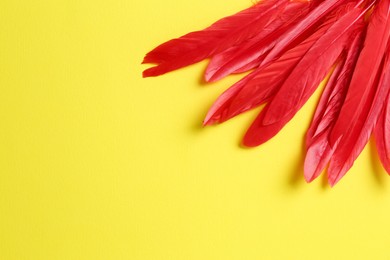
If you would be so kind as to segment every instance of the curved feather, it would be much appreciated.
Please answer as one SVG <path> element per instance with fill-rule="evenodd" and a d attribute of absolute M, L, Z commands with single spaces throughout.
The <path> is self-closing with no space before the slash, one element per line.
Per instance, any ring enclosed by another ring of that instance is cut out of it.
<path fill-rule="evenodd" d="M 337 20 L 338 16 L 332 16 L 313 33 L 310 37 L 294 48 L 288 51 L 276 61 L 267 66 L 258 69 L 248 75 L 224 92 L 216 101 L 210 109 L 204 121 L 204 125 L 210 125 L 214 123 L 221 123 L 235 116 L 260 105 L 269 100 L 276 92 L 292 70 L 312 46 L 329 28 Z"/>
<path fill-rule="evenodd" d="M 334 186 L 345 174 L 352 166 L 354 162 L 361 152 L 367 143 L 372 133 L 374 127 L 378 119 L 384 103 L 385 98 L 388 93 L 388 86 L 390 86 L 390 78 L 388 74 L 381 77 L 383 82 L 379 84 L 379 87 L 375 87 L 371 89 L 370 97 L 364 107 L 364 111 L 360 116 L 351 133 L 349 132 L 339 139 L 330 163 L 328 171 L 328 180 L 331 186 Z"/>
<path fill-rule="evenodd" d="M 368 141 L 383 105 L 390 83 L 386 72 L 382 74 L 382 67 L 388 68 L 388 59 L 384 62 L 384 56 L 389 41 L 390 31 L 390 0 L 381 0 L 376 7 L 372 14 L 370 22 L 367 29 L 367 36 L 353 76 L 347 96 L 333 130 L 330 136 L 330 141 L 332 145 L 340 139 L 340 143 L 337 147 L 331 160 L 328 172 L 329 183 L 333 185 L 339 181 L 352 166 L 356 158 L 361 152 Z"/>
<path fill-rule="evenodd" d="M 380 116 L 376 125 L 374 129 L 374 133 L 375 141 L 380 160 L 387 173 L 390 174 L 390 103 L 390 95 L 388 95 Z"/>
<path fill-rule="evenodd" d="M 248 146 L 256 146 L 261 144 L 273 137 L 295 114 L 303 105 L 312 94 L 326 75 L 345 47 L 351 40 L 351 34 L 363 25 L 362 15 L 364 14 L 364 10 L 357 8 L 345 12 L 340 12 L 340 19 L 332 25 L 329 29 L 310 49 L 294 69 L 283 84 L 275 96 L 267 106 L 267 110 L 263 111 L 261 117 L 258 117 L 248 130 L 244 138 L 244 144 Z M 268 127 L 274 125 L 279 127 Z M 273 129 L 269 132 L 267 129 Z"/>
<path fill-rule="evenodd" d="M 209 82 L 216 81 L 253 62 L 259 59 L 262 60 L 262 58 L 276 43 L 280 37 L 284 35 L 286 31 L 302 17 L 307 14 L 313 4 L 309 2 L 301 2 L 293 1 L 282 7 L 274 16 L 266 26 L 260 31 L 258 35 L 247 41 L 233 47 L 231 49 L 216 55 L 212 58 L 207 68 L 205 75 L 205 79 Z"/>
<path fill-rule="evenodd" d="M 356 35 L 354 40 L 348 48 L 347 56 L 337 64 L 326 86 L 322 95 L 311 124 L 306 136 L 306 155 L 304 165 L 304 174 L 306 182 L 310 182 L 319 176 L 329 162 L 333 152 L 333 150 L 329 143 L 328 138 L 332 128 L 339 113 L 347 92 L 352 75 L 360 52 L 364 37 L 362 31 Z"/>
<path fill-rule="evenodd" d="M 223 51 L 232 46 L 240 43 L 255 36 L 268 21 L 277 12 L 280 7 L 288 2 L 287 0 L 266 0 L 256 4 L 249 8 L 234 15 L 223 18 L 204 30 L 192 32 L 177 39 L 171 40 L 160 45 L 146 55 L 144 59 L 143 63 L 156 63 L 157 66 L 144 70 L 143 77 L 157 76 L 168 72 L 200 61 L 216 53 Z"/>
<path fill-rule="evenodd" d="M 338 81 L 346 62 L 346 58 L 344 54 L 339 60 L 336 64 L 329 78 L 324 87 L 323 93 L 322 93 L 310 126 L 306 134 L 305 144 L 308 149 L 313 142 L 316 136 L 323 132 L 327 128 L 329 124 L 328 120 L 324 121 L 324 117 L 327 113 L 327 111 L 332 110 L 329 106 L 329 102 L 334 99 L 334 96 L 338 93 L 344 89 L 338 89 Z"/>
<path fill-rule="evenodd" d="M 223 122 L 237 115 L 267 102 L 268 103 L 252 124 L 242 140 L 245 146 L 256 146 L 268 140 L 281 130 L 306 102 L 329 71 L 334 66 L 332 74 L 327 82 L 306 137 L 305 179 L 309 182 L 316 178 L 329 163 L 328 180 L 331 186 L 335 185 L 351 167 L 374 131 L 379 156 L 384 167 L 390 175 L 390 0 L 314 0 L 310 1 L 290 0 L 264 0 L 243 11 L 220 20 L 203 30 L 190 33 L 160 45 L 146 55 L 142 63 L 155 63 L 157 66 L 144 70 L 143 77 L 156 76 L 212 57 L 204 76 L 207 81 L 214 81 L 233 73 L 255 70 L 224 92 L 211 107 L 204 121 L 204 125 Z M 373 12 L 363 18 L 374 4 Z"/>
<path fill-rule="evenodd" d="M 313 121 L 306 135 L 306 154 L 304 164 L 304 176 L 306 181 L 310 182 L 319 176 L 329 162 L 332 152 L 332 150 L 327 140 L 330 126 L 328 121 L 333 119 L 332 115 L 336 109 L 330 103 L 334 96 L 339 90 L 337 88 L 337 81 L 342 71 L 345 60 L 343 60 L 338 62 L 329 80 L 326 85 L 317 108 Z M 330 112 L 330 116 L 326 115 Z"/>
<path fill-rule="evenodd" d="M 308 54 L 303 58 L 298 66 L 291 74 L 282 87 L 275 98 L 270 104 L 270 109 L 264 120 L 264 124 L 272 124 L 281 118 L 288 117 L 295 113 L 312 94 L 326 75 L 344 48 L 351 40 L 350 33 L 357 29 L 357 24 L 361 28 L 363 22 L 361 18 L 362 14 L 362 9 L 353 9 L 347 14 L 341 17 L 317 43 L 313 46 Z"/>
<path fill-rule="evenodd" d="M 374 10 L 367 28 L 367 36 L 356 67 L 356 70 L 351 81 L 351 87 L 339 117 L 332 131 L 330 141 L 333 143 L 337 141 L 346 131 L 345 126 L 352 128 L 354 123 L 360 115 L 362 111 L 367 98 L 376 79 L 378 70 L 382 62 L 390 33 L 390 0 L 381 0 Z"/>
<path fill-rule="evenodd" d="M 279 41 L 277 43 L 271 51 L 263 61 L 262 65 L 266 64 L 278 58 L 285 50 L 290 48 L 290 46 L 311 28 L 318 22 L 327 15 L 332 12 L 335 8 L 340 6 L 343 4 L 348 2 L 348 0 L 341 0 L 337 1 L 333 0 L 324 0 L 303 19 L 292 28 L 290 29 L 288 34 Z"/>
<path fill-rule="evenodd" d="M 368 142 L 374 128 L 388 96 L 390 88 L 390 60 L 388 56 L 382 59 L 383 63 L 377 75 L 379 83 L 375 82 L 371 88 L 371 92 L 362 112 L 353 128 L 348 130 L 348 134 L 346 134 L 340 138 L 340 142 L 337 146 L 329 166 L 328 175 L 329 182 L 331 186 L 335 185 L 345 174 L 352 166 L 354 162 L 365 146 Z"/>

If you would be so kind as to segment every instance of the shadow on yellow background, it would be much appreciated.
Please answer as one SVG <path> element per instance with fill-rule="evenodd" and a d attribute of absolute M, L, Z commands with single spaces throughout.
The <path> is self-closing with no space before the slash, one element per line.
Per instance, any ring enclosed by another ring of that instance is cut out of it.
<path fill-rule="evenodd" d="M 390 179 L 380 165 L 374 147 L 368 146 L 342 181 L 332 189 L 325 185 L 323 177 L 310 184 L 304 182 L 302 168 L 304 151 L 303 139 L 320 91 L 316 94 L 279 135 L 261 147 L 244 150 L 239 144 L 244 132 L 258 111 L 253 111 L 216 127 L 201 127 L 201 123 L 208 108 L 219 94 L 241 76 L 234 76 L 208 86 L 198 80 L 207 63 L 201 63 L 158 78 L 141 79 L 141 71 L 147 67 L 140 65 L 144 54 L 159 43 L 192 30 L 203 28 L 219 18 L 238 11 L 250 5 L 252 1 L 134 1 L 60 1 L 4 1 L 0 1 L 0 172 L 0 259 L 128 259 L 135 260 L 178 259 L 238 259 L 388 259 L 388 250 L 390 203 Z"/>

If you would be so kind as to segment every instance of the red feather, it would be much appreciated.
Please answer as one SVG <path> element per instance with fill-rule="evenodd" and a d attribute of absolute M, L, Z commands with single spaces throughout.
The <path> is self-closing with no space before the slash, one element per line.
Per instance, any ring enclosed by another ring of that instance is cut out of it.
<path fill-rule="evenodd" d="M 304 166 L 304 175 L 307 182 L 310 182 L 319 176 L 329 162 L 333 152 L 333 150 L 329 143 L 328 138 L 332 128 L 339 113 L 348 89 L 350 80 L 356 64 L 357 59 L 361 49 L 363 37 L 363 33 L 358 33 L 349 47 L 349 50 L 345 58 L 340 60 L 336 66 L 330 78 L 325 87 L 324 93 L 322 95 L 312 122 L 306 136 L 306 147 L 307 151 Z"/>
<path fill-rule="evenodd" d="M 332 155 L 332 150 L 328 142 L 329 129 L 333 123 L 334 117 L 337 112 L 337 106 L 340 101 L 334 97 L 342 91 L 336 87 L 344 87 L 337 84 L 337 81 L 343 68 L 345 60 L 344 59 L 338 62 L 325 88 L 315 114 L 314 119 L 306 135 L 306 155 L 304 165 L 304 176 L 306 181 L 310 182 L 317 178 L 327 165 Z"/>
<path fill-rule="evenodd" d="M 283 36 L 286 31 L 310 10 L 311 5 L 307 2 L 290 2 L 286 5 L 281 7 L 273 13 L 273 18 L 266 24 L 264 26 L 255 37 L 239 45 L 234 46 L 224 52 L 214 56 L 211 60 L 205 74 L 206 81 L 216 81 L 238 70 L 241 71 L 246 67 L 250 69 L 260 64 L 262 60 L 268 52 L 277 42 L 281 36 Z"/>
<path fill-rule="evenodd" d="M 390 95 L 387 96 L 384 107 L 381 113 L 376 126 L 374 130 L 374 134 L 377 148 L 380 159 L 386 171 L 390 174 Z M 388 71 L 390 68 L 385 68 L 386 73 L 389 74 Z"/>
<path fill-rule="evenodd" d="M 171 40 L 157 47 L 145 56 L 143 63 L 157 63 L 158 65 L 144 71 L 143 77 L 157 76 L 168 72 L 200 61 L 212 55 L 220 52 L 230 47 L 238 44 L 255 36 L 263 26 L 267 24 L 269 20 L 276 14 L 280 7 L 288 3 L 288 0 L 266 0 L 234 15 L 222 19 L 202 31 L 193 32 L 176 39 Z"/>
<path fill-rule="evenodd" d="M 390 34 L 390 0 L 381 0 L 373 12 L 367 31 L 367 36 L 355 70 L 347 96 L 335 125 L 330 136 L 330 141 L 332 145 L 340 141 L 331 160 L 328 171 L 330 184 L 334 185 L 346 172 L 352 166 L 354 161 L 361 152 L 368 141 L 383 105 L 387 87 L 382 76 L 378 86 L 378 82 L 381 76 L 381 67 L 384 61 L 383 57 L 386 51 Z"/>
<path fill-rule="evenodd" d="M 205 81 L 215 81 L 233 73 L 255 70 L 224 92 L 211 107 L 204 121 L 205 125 L 223 122 L 237 115 L 267 102 L 268 103 L 249 128 L 243 140 L 246 146 L 256 146 L 268 140 L 281 130 L 293 117 L 311 96 L 321 82 L 333 67 L 333 71 L 326 85 L 306 137 L 305 179 L 309 182 L 316 178 L 329 163 L 328 179 L 331 186 L 338 182 L 353 164 L 374 131 L 379 156 L 386 170 L 390 173 L 390 62 L 389 46 L 390 28 L 390 0 L 316 0 L 304 2 L 297 0 L 265 0 L 241 12 L 220 20 L 204 30 L 190 33 L 160 45 L 145 56 L 144 63 L 154 63 L 158 65 L 144 71 L 143 77 L 156 76 L 192 64 L 207 58 L 212 58 L 205 73 Z"/>
<path fill-rule="evenodd" d="M 390 76 L 388 72 L 383 69 L 383 73 L 378 84 L 374 85 L 366 104 L 364 106 L 365 110 L 361 114 L 353 128 L 346 134 L 340 138 L 340 143 L 337 147 L 329 167 L 329 181 L 332 186 L 341 179 L 352 165 L 367 143 L 370 137 L 385 103 L 390 89 Z M 388 58 L 383 68 L 389 69 L 389 62 Z M 380 74 L 378 76 L 379 79 Z"/>
<path fill-rule="evenodd" d="M 337 16 L 333 16 L 322 24 L 310 37 L 294 48 L 288 51 L 276 61 L 268 66 L 259 68 L 232 86 L 220 96 L 210 109 L 204 122 L 205 125 L 210 125 L 217 122 L 221 123 L 237 115 L 254 108 L 268 101 L 276 92 L 292 70 L 313 45 L 329 28 L 337 20 Z"/>
<path fill-rule="evenodd" d="M 337 0 L 339 1 L 331 0 L 326 0 L 321 2 L 318 6 L 303 19 L 297 24 L 290 29 L 288 34 L 279 41 L 277 43 L 271 52 L 267 56 L 262 63 L 263 65 L 268 63 L 274 60 L 278 57 L 295 42 L 311 28 L 324 17 L 333 11 L 336 7 L 340 6 L 346 2 L 349 2 L 346 0 Z"/>
<path fill-rule="evenodd" d="M 310 49 L 303 57 L 288 77 L 279 90 L 267 106 L 267 110 L 262 111 L 262 116 L 257 118 L 248 130 L 244 138 L 244 144 L 248 146 L 256 146 L 268 140 L 276 134 L 295 114 L 303 105 L 312 94 L 320 83 L 324 78 L 341 53 L 345 46 L 349 43 L 352 33 L 362 26 L 362 9 L 353 9 L 349 11 L 339 13 L 340 17 L 329 29 Z"/>

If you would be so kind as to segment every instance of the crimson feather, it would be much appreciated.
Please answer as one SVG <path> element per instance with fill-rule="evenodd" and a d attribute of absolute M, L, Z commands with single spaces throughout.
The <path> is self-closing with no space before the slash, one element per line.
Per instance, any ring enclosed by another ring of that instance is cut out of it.
<path fill-rule="evenodd" d="M 388 94 L 383 108 L 374 131 L 376 145 L 381 162 L 384 167 L 389 174 L 390 172 L 390 95 Z M 386 74 L 387 72 L 390 68 L 385 68 Z"/>
<path fill-rule="evenodd" d="M 340 143 L 336 148 L 334 156 L 331 161 L 329 168 L 329 181 L 332 186 L 342 178 L 350 167 L 352 167 L 353 163 L 361 152 L 368 141 L 370 137 L 385 103 L 390 89 L 390 77 L 389 72 L 381 69 L 382 74 L 378 74 L 379 83 L 375 84 L 371 91 L 369 97 L 364 105 L 364 109 L 358 119 L 353 128 L 346 134 L 340 138 Z M 382 68 L 389 69 L 389 61 L 388 58 Z"/>
<path fill-rule="evenodd" d="M 143 76 L 146 77 L 157 76 L 168 72 L 200 61 L 224 50 L 232 46 L 240 43 L 255 36 L 263 26 L 267 24 L 270 19 L 277 13 L 280 7 L 287 4 L 288 0 L 268 0 L 256 4 L 249 8 L 234 15 L 222 19 L 205 29 L 187 34 L 177 39 L 174 39 L 160 45 L 146 55 L 144 59 L 143 63 L 155 63 L 158 65 L 144 71 Z"/>
<path fill-rule="evenodd" d="M 338 86 L 337 81 L 343 69 L 345 59 L 341 59 L 336 66 L 328 82 L 325 87 L 324 93 L 322 94 L 320 102 L 318 105 L 314 119 L 306 135 L 306 154 L 304 164 L 304 177 L 307 182 L 311 182 L 320 175 L 330 160 L 332 153 L 332 149 L 328 141 L 329 129 L 331 129 L 331 124 L 333 123 L 334 117 L 337 112 L 337 101 L 333 95 L 337 95 L 340 90 L 336 88 L 344 86 Z"/>
<path fill-rule="evenodd" d="M 347 96 L 335 125 L 330 136 L 331 146 L 340 140 L 329 165 L 328 174 L 330 184 L 334 185 L 346 172 L 350 168 L 357 157 L 361 152 L 368 141 L 382 108 L 387 89 L 389 84 L 385 84 L 385 79 L 382 74 L 382 70 L 384 58 L 390 35 L 390 0 L 381 0 L 374 10 L 369 24 L 367 30 L 367 36 L 365 40 L 364 47 L 359 57 Z"/>
<path fill-rule="evenodd" d="M 340 0 L 338 1 L 330 0 L 323 1 L 312 11 L 298 23 L 291 28 L 290 27 L 289 33 L 284 36 L 275 46 L 272 50 L 262 62 L 263 65 L 268 63 L 274 60 L 278 57 L 296 41 L 303 35 L 312 27 L 324 17 L 333 11 L 335 8 L 340 6 L 349 1 L 347 0 Z"/>
<path fill-rule="evenodd" d="M 256 146 L 261 144 L 273 137 L 295 114 L 303 105 L 312 94 L 328 72 L 350 40 L 355 30 L 362 26 L 362 9 L 352 9 L 348 11 L 337 13 L 341 16 L 329 29 L 310 49 L 302 58 L 267 106 L 267 110 L 261 112 L 262 116 L 258 117 L 248 130 L 244 138 L 244 144 L 248 146 Z"/>
<path fill-rule="evenodd" d="M 197 62 L 207 58 L 211 59 L 205 73 L 205 81 L 216 81 L 230 74 L 254 70 L 224 92 L 211 107 L 204 121 L 204 125 L 220 123 L 246 111 L 267 103 L 245 134 L 242 142 L 247 146 L 257 146 L 270 139 L 287 124 L 312 95 L 326 75 L 330 74 L 306 137 L 306 155 L 304 169 L 305 179 L 309 182 L 315 179 L 328 166 L 328 180 L 331 186 L 335 185 L 351 167 L 374 131 L 376 144 L 381 162 L 390 175 L 390 35 L 390 0 L 314 0 L 310 1 L 290 0 L 264 0 L 234 15 L 222 19 L 202 31 L 193 32 L 167 42 L 157 47 L 145 56 L 143 63 L 155 63 L 157 66 L 144 70 L 143 77 L 157 76 Z"/>
<path fill-rule="evenodd" d="M 360 32 L 356 36 L 354 40 L 349 47 L 345 56 L 337 64 L 330 78 L 325 87 L 311 124 L 306 136 L 306 149 L 307 151 L 304 166 L 304 175 L 307 182 L 310 182 L 319 176 L 329 162 L 333 152 L 333 150 L 328 141 L 329 135 L 337 118 L 346 95 L 353 72 L 361 49 L 364 33 Z"/>
<path fill-rule="evenodd" d="M 258 66 L 269 51 L 292 25 L 293 25 L 302 17 L 307 14 L 313 4 L 309 4 L 308 2 L 289 2 L 287 5 L 280 7 L 277 13 L 273 14 L 274 17 L 263 27 L 255 37 L 239 45 L 234 46 L 224 52 L 220 53 L 212 58 L 207 68 L 205 75 L 206 81 L 216 81 L 238 70 L 243 72 L 243 68 L 253 68 L 253 66 Z"/>
<path fill-rule="evenodd" d="M 259 68 L 232 86 L 220 96 L 210 109 L 204 121 L 204 125 L 210 125 L 217 122 L 221 123 L 235 116 L 260 105 L 268 101 L 280 87 L 292 70 L 318 39 L 328 30 L 333 23 L 337 21 L 338 16 L 332 16 L 325 22 L 309 37 L 301 43 L 287 52 L 276 61 L 267 66 Z"/>

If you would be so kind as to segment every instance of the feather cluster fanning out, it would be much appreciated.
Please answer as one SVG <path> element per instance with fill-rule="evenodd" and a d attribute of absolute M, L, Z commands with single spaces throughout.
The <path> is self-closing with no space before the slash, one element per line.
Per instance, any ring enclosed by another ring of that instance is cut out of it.
<path fill-rule="evenodd" d="M 325 86 L 311 124 L 306 135 L 306 156 L 304 166 L 304 178 L 309 182 L 317 178 L 326 167 L 330 186 L 335 185 L 351 167 L 373 134 L 381 161 L 385 169 L 390 173 L 390 67 L 389 47 L 390 31 L 390 0 L 264 0 L 234 15 L 221 19 L 206 29 L 190 33 L 162 44 L 147 54 L 142 63 L 152 63 L 157 65 L 144 71 L 143 77 L 157 76 L 209 58 L 210 62 L 205 73 L 205 80 L 209 82 L 215 81 L 234 73 L 252 71 L 224 92 L 211 107 L 204 121 L 204 125 L 221 123 L 237 115 L 266 103 L 264 108 L 246 132 L 242 143 L 250 147 L 260 145 L 274 136 L 289 122 L 315 91 L 326 77 Z"/>

